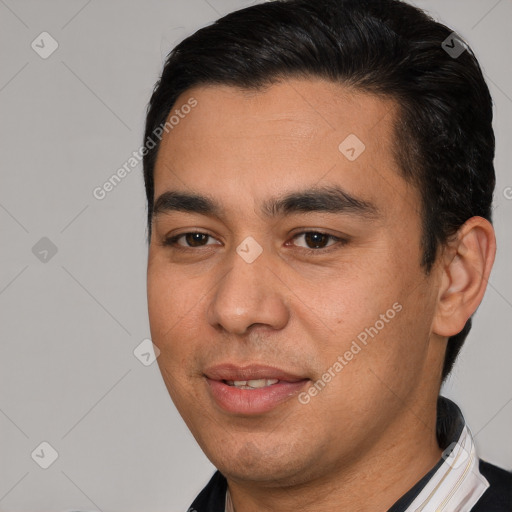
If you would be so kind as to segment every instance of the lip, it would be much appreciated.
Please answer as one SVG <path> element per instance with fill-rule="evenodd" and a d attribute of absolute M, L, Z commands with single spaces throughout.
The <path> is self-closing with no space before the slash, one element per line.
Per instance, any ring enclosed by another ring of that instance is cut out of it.
<path fill-rule="evenodd" d="M 271 411 L 299 393 L 310 380 L 275 367 L 258 365 L 248 365 L 240 366 L 233 364 L 223 364 L 209 368 L 204 371 L 210 395 L 214 402 L 223 410 L 232 414 L 245 415 L 256 415 Z M 258 379 L 278 379 L 278 383 L 266 387 L 255 389 L 241 389 L 228 385 L 225 381 L 257 380 Z"/>
<path fill-rule="evenodd" d="M 306 379 L 305 378 L 275 367 L 256 364 L 246 365 L 237 365 L 230 363 L 213 366 L 203 371 L 207 378 L 218 381 L 227 380 L 241 380 L 264 379 L 277 379 L 281 381 L 294 382 Z"/>

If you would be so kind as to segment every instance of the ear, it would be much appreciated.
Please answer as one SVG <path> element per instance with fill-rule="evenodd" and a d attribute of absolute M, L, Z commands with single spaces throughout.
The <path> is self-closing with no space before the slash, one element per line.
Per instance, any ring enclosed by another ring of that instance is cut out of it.
<path fill-rule="evenodd" d="M 490 222 L 481 217 L 472 217 L 461 226 L 454 238 L 445 247 L 441 256 L 442 268 L 441 284 L 439 289 L 437 305 L 432 327 L 434 333 L 444 337 L 448 337 L 458 334 L 463 328 L 468 319 L 476 310 L 482 300 L 494 260 L 496 251 L 496 242 L 494 230 Z"/>

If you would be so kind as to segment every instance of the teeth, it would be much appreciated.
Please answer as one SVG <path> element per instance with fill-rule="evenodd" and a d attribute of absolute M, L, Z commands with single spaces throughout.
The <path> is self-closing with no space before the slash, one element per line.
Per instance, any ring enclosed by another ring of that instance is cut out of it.
<path fill-rule="evenodd" d="M 260 388 L 272 385 L 277 383 L 279 381 L 276 379 L 259 379 L 255 380 L 248 380 L 247 385 L 253 388 Z"/>
<path fill-rule="evenodd" d="M 277 383 L 280 381 L 277 379 L 252 379 L 254 380 L 242 381 L 227 381 L 227 384 L 242 389 L 256 389 L 266 387 Z"/>
<path fill-rule="evenodd" d="M 250 380 L 248 381 L 248 385 L 253 388 L 260 388 L 264 387 L 268 385 L 266 379 L 258 379 L 256 380 Z"/>

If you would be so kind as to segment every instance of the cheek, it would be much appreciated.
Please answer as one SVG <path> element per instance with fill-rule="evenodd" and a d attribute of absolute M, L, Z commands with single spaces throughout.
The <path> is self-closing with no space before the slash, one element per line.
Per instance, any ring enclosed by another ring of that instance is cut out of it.
<path fill-rule="evenodd" d="M 294 302 L 299 322 L 307 317 L 309 323 L 317 326 L 317 337 L 323 332 L 326 338 L 327 344 L 335 348 L 339 348 L 354 339 L 361 333 L 363 339 L 365 330 L 377 324 L 377 329 L 382 332 L 395 317 L 398 306 L 393 307 L 403 295 L 403 288 L 398 278 L 392 279 L 386 277 L 392 273 L 388 266 L 382 265 L 379 269 L 375 263 L 371 264 L 362 261 L 357 265 L 344 265 L 328 276 L 318 280 L 313 280 L 294 289 L 296 298 Z"/>
<path fill-rule="evenodd" d="M 191 334 L 198 326 L 197 312 L 202 303 L 199 284 L 196 280 L 185 279 L 175 272 L 169 272 L 163 265 L 150 264 L 148 268 L 147 293 L 149 320 L 153 344 L 154 343 L 160 350 L 163 357 L 172 356 L 174 360 L 182 358 L 193 347 L 189 341 L 195 339 Z"/>
<path fill-rule="evenodd" d="M 310 325 L 317 326 L 312 334 L 320 362 L 327 370 L 338 360 L 338 356 L 342 356 L 343 375 L 357 386 L 361 386 L 360 377 L 364 374 L 363 380 L 376 380 L 374 375 L 367 375 L 369 367 L 391 381 L 407 372 L 414 373 L 421 365 L 428 347 L 429 321 L 432 300 L 428 283 L 424 280 L 421 270 L 413 267 L 414 259 L 409 268 L 404 266 L 396 254 L 388 247 L 387 250 L 361 261 L 358 267 L 340 273 L 338 278 L 326 280 L 305 291 L 304 297 L 315 297 L 314 308 L 309 309 L 297 301 L 297 307 L 301 308 L 299 323 L 307 318 Z"/>
<path fill-rule="evenodd" d="M 170 273 L 164 265 L 157 265 L 153 263 L 148 266 L 148 277 L 147 281 L 149 321 L 152 341 L 160 351 L 157 362 L 165 384 L 174 403 L 184 418 L 189 414 L 190 404 L 197 403 L 196 390 L 190 383 L 191 378 L 196 377 L 193 371 L 195 361 L 198 351 L 197 343 L 202 338 L 197 330 L 200 325 L 197 318 L 197 309 L 200 296 L 194 286 L 194 281 L 184 279 L 174 272 Z"/>

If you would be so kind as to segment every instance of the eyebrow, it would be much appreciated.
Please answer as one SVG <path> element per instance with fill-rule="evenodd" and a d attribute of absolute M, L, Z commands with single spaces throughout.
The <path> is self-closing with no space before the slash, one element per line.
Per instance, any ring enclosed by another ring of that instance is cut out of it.
<path fill-rule="evenodd" d="M 265 216 L 271 218 L 299 213 L 316 212 L 326 212 L 330 213 L 355 215 L 370 219 L 374 219 L 379 216 L 379 210 L 374 204 L 352 195 L 337 186 L 325 186 L 296 191 L 277 197 L 270 198 L 263 203 L 261 210 Z M 154 204 L 152 212 L 154 217 L 164 213 L 175 211 L 194 213 L 221 218 L 225 215 L 225 210 L 216 200 L 209 196 L 179 191 L 166 191 L 160 195 Z"/>

